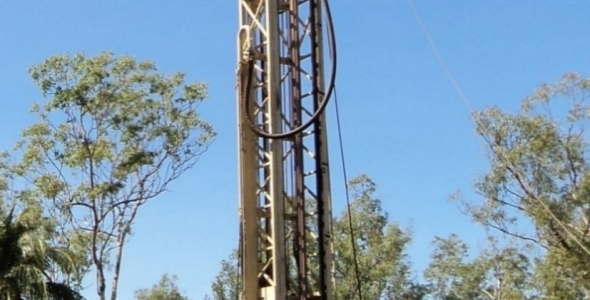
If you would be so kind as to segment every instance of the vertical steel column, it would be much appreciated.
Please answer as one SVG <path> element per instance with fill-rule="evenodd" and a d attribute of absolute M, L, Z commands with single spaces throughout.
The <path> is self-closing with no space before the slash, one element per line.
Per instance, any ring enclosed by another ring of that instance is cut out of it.
<path fill-rule="evenodd" d="M 332 300 L 333 290 L 334 285 L 332 271 L 333 273 L 333 267 L 332 205 L 331 200 L 327 136 L 326 116 L 323 113 L 314 124 L 315 153 L 317 197 L 318 244 L 320 288 L 323 292 L 319 297 L 323 300 Z M 321 0 L 310 1 L 310 14 L 311 32 L 310 36 L 312 47 L 312 64 L 314 80 L 316 89 L 312 92 L 314 95 L 314 108 L 318 109 L 321 102 L 323 102 L 326 91 L 324 76 L 324 61 L 323 34 L 322 9 Z"/>
<path fill-rule="evenodd" d="M 321 0 L 239 0 L 240 28 L 238 39 L 238 122 L 240 173 L 240 200 L 242 300 L 332 300 L 332 248 L 330 188 L 325 116 L 311 119 L 325 95 L 323 61 Z M 288 132 L 308 122 L 314 122 L 308 130 L 277 139 L 261 133 L 274 134 Z"/>
<path fill-rule="evenodd" d="M 293 253 L 295 261 L 294 267 L 297 271 L 296 276 L 296 282 L 293 288 L 297 290 L 298 300 L 306 300 L 306 295 L 308 295 L 307 278 L 308 270 L 307 264 L 306 215 L 305 180 L 304 175 L 305 171 L 304 164 L 304 142 L 301 134 L 296 134 L 293 139 L 294 192 L 295 210 L 296 217 L 293 241 Z M 301 67 L 299 59 L 294 59 L 289 68 L 291 80 L 290 87 L 292 106 L 292 123 L 294 127 L 301 126 L 303 119 L 302 108 L 304 107 L 302 102 Z M 291 58 L 299 58 L 301 49 L 300 28 L 298 9 L 299 4 L 299 0 L 289 0 L 289 7 L 288 23 L 289 27 L 289 53 Z"/>

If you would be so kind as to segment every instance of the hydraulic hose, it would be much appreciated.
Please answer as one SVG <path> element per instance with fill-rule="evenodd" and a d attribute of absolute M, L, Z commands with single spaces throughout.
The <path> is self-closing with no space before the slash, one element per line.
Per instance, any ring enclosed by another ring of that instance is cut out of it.
<path fill-rule="evenodd" d="M 291 137 L 302 132 L 313 124 L 318 120 L 325 110 L 333 93 L 335 84 L 337 67 L 337 56 L 334 26 L 328 0 L 321 0 L 324 5 L 326 18 L 328 42 L 329 50 L 331 54 L 332 61 L 330 78 L 327 91 L 324 96 L 323 100 L 307 122 L 289 131 L 281 133 L 270 133 L 259 128 L 257 125 L 248 109 L 250 105 L 251 82 L 254 70 L 254 59 L 251 51 L 249 54 L 247 76 L 245 88 L 243 92 L 244 96 L 242 102 L 242 110 L 244 113 L 248 124 L 252 131 L 261 137 L 271 139 L 283 139 Z M 319 87 L 314 86 L 314 90 Z"/>

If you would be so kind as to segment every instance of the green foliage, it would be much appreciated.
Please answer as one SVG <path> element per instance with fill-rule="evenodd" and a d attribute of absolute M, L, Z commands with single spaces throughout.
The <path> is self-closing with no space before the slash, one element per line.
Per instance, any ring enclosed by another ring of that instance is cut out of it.
<path fill-rule="evenodd" d="M 0 261 L 0 299 L 5 300 L 36 299 L 77 300 L 83 299 L 80 294 L 67 284 L 56 282 L 51 278 L 52 268 L 59 268 L 61 272 L 70 273 L 74 270 L 72 256 L 66 249 L 56 248 L 46 243 L 44 225 L 38 221 L 43 219 L 39 214 L 39 210 L 26 208 L 17 215 L 16 206 L 12 205 L 8 212 L 4 209 L 4 202 L 0 202 Z"/>
<path fill-rule="evenodd" d="M 587 129 L 590 119 L 590 107 L 587 103 L 590 90 L 590 80 L 571 73 L 565 75 L 555 84 L 543 84 L 534 94 L 526 98 L 519 112 L 514 114 L 495 108 L 491 108 L 473 115 L 477 122 L 477 133 L 483 137 L 489 149 L 490 171 L 476 184 L 476 189 L 485 199 L 485 203 L 478 205 L 469 205 L 469 211 L 475 221 L 536 246 L 541 254 L 536 261 L 534 274 L 536 290 L 547 299 L 584 299 L 590 296 L 590 248 L 590 166 L 588 162 L 588 142 Z"/>
<path fill-rule="evenodd" d="M 389 221 L 388 216 L 381 208 L 381 201 L 373 196 L 377 188 L 376 184 L 366 175 L 361 175 L 350 181 L 349 188 L 352 193 L 351 214 L 359 271 L 361 278 L 363 299 L 398 299 L 409 284 L 409 264 L 405 261 L 406 257 L 405 250 L 410 240 L 410 234 L 400 229 L 398 225 Z M 337 299 L 353 299 L 358 295 L 348 211 L 346 211 L 333 221 L 335 257 L 335 279 L 337 283 L 335 291 Z"/>
<path fill-rule="evenodd" d="M 157 284 L 153 285 L 150 289 L 142 289 L 135 291 L 135 299 L 138 300 L 190 300 L 186 296 L 182 295 L 177 285 L 177 277 L 164 274 Z"/>
<path fill-rule="evenodd" d="M 185 74 L 179 73 L 168 76 L 160 75 L 152 62 L 138 61 L 129 56 L 116 57 L 109 53 L 103 53 L 92 58 L 81 54 L 70 56 L 54 56 L 30 69 L 31 76 L 47 99 L 45 105 L 35 105 L 32 110 L 40 120 L 25 130 L 17 147 L 23 158 L 12 170 L 17 176 L 21 176 L 36 188 L 26 191 L 42 205 L 44 214 L 53 218 L 56 228 L 52 241 L 78 254 L 78 274 L 83 274 L 91 268 L 97 272 L 97 293 L 100 299 L 106 299 L 105 268 L 112 268 L 111 300 L 116 299 L 118 281 L 125 241 L 141 206 L 166 191 L 169 184 L 193 166 L 208 147 L 215 135 L 214 129 L 197 114 L 197 105 L 207 97 L 205 84 L 199 83 L 185 83 Z"/>
<path fill-rule="evenodd" d="M 469 247 L 454 234 L 446 238 L 437 237 L 433 242 L 435 249 L 432 255 L 430 264 L 423 274 L 428 283 L 430 293 L 435 299 L 496 300 L 516 300 L 535 299 L 531 278 L 531 263 L 523 250 L 512 246 L 500 247 L 495 239 L 491 238 L 488 247 L 472 260 L 469 256 Z"/>
<path fill-rule="evenodd" d="M 468 247 L 456 235 L 452 235 L 446 239 L 436 237 L 433 243 L 436 248 L 431 256 L 431 263 L 424 275 L 425 279 L 430 283 L 432 292 L 436 299 L 445 299 L 451 297 L 461 299 L 468 296 L 476 297 L 481 289 L 480 284 L 484 279 L 485 275 L 484 270 L 478 270 L 479 268 L 466 265 L 464 261 L 468 254 Z M 471 293 L 471 295 L 460 295 L 464 292 Z"/>
<path fill-rule="evenodd" d="M 212 292 L 212 299 L 219 300 L 240 300 L 241 282 L 239 276 L 238 277 L 239 272 L 237 264 L 238 254 L 236 250 L 228 259 L 221 262 L 221 269 L 211 286 Z"/>
<path fill-rule="evenodd" d="M 539 294 L 544 295 L 544 299 L 550 300 L 567 299 L 579 300 L 588 299 L 588 291 L 585 286 L 586 284 L 584 281 L 586 274 L 580 272 L 579 266 L 574 257 L 570 257 L 568 253 L 562 249 L 556 249 L 547 253 L 546 256 L 538 260 L 533 278 L 536 288 L 539 292 Z"/>

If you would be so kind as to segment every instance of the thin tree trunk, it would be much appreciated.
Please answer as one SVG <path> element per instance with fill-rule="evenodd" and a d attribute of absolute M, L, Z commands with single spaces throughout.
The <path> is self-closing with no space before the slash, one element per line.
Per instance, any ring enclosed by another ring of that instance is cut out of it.
<path fill-rule="evenodd" d="M 139 208 L 142 205 L 138 202 L 132 209 L 131 215 L 130 215 L 126 224 L 124 221 L 124 214 L 120 212 L 119 229 L 119 236 L 117 240 L 117 252 L 115 258 L 115 266 L 113 276 L 111 291 L 111 300 L 116 300 L 117 296 L 118 288 L 118 283 L 120 272 L 122 260 L 123 252 L 123 248 L 125 244 L 125 240 L 130 227 L 134 220 Z M 144 194 L 140 193 L 140 197 Z"/>
<path fill-rule="evenodd" d="M 105 300 L 106 282 L 104 274 L 103 266 L 101 262 L 95 264 L 97 269 L 97 293 L 99 297 L 100 300 Z"/>
<path fill-rule="evenodd" d="M 120 272 L 122 259 L 123 249 L 125 237 L 126 236 L 125 232 L 122 232 L 120 237 L 117 242 L 117 251 L 115 261 L 116 259 L 113 275 L 111 290 L 111 300 L 116 300 L 117 297 L 118 283 Z"/>

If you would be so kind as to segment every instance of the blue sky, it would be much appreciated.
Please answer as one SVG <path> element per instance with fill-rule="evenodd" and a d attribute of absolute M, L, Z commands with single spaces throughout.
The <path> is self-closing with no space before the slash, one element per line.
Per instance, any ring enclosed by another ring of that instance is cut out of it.
<path fill-rule="evenodd" d="M 197 166 L 174 184 L 170 192 L 145 207 L 134 229 L 135 233 L 126 250 L 120 286 L 120 299 L 131 299 L 134 290 L 152 285 L 165 273 L 178 274 L 180 286 L 192 300 L 201 300 L 208 290 L 221 262 L 237 244 L 237 172 L 235 92 L 237 1 L 174 0 L 170 1 L 76 1 L 72 0 L 34 1 L 5 0 L 0 2 L 0 102 L 2 135 L 0 149 L 9 149 L 17 141 L 20 130 L 35 120 L 28 112 L 32 102 L 44 100 L 27 75 L 27 68 L 52 55 L 82 51 L 93 55 L 105 50 L 155 61 L 162 73 L 184 70 L 191 81 L 203 81 L 209 84 L 210 99 L 202 105 L 202 116 L 216 126 L 219 137 Z M 476 248 L 483 243 L 482 230 L 472 224 L 447 197 L 458 189 L 470 196 L 473 179 L 486 171 L 486 162 L 482 141 L 475 136 L 468 109 L 461 101 L 434 55 L 406 0 L 331 1 L 336 25 L 339 54 L 338 90 L 349 176 L 367 172 L 379 185 L 378 195 L 394 221 L 413 229 L 414 241 L 409 251 L 417 274 L 427 265 L 432 237 L 456 232 Z M 567 0 L 557 1 L 459 0 L 453 1 L 415 0 L 415 5 L 453 73 L 475 108 L 497 105 L 508 110 L 518 109 L 519 101 L 542 83 L 556 81 L 565 71 L 575 71 L 590 77 L 590 40 L 590 1 Z M 337 155 L 335 125 L 332 105 L 329 112 L 334 204 L 336 214 L 344 207 L 343 184 Z M 94 285 L 84 293 L 94 300 Z"/>

